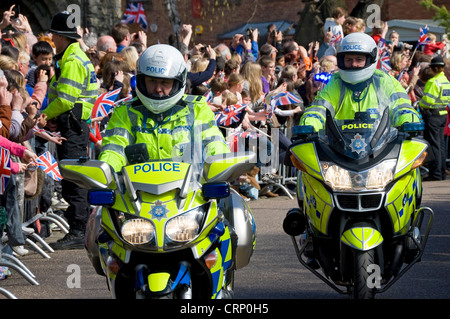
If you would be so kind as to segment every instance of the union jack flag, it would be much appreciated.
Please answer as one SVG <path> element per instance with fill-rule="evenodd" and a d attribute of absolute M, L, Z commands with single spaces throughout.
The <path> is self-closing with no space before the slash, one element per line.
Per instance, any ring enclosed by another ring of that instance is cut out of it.
<path fill-rule="evenodd" d="M 60 173 L 57 161 L 55 159 L 48 150 L 46 152 L 39 156 L 36 160 L 36 162 L 39 168 L 40 168 L 47 174 L 55 180 L 58 181 L 62 180 L 63 178 Z"/>
<path fill-rule="evenodd" d="M 386 50 L 387 51 L 383 51 L 380 57 L 380 69 L 383 71 L 387 72 L 391 70 L 392 68 L 390 64 L 390 56 L 388 51 Z"/>
<path fill-rule="evenodd" d="M 46 133 L 52 136 L 59 137 L 61 136 L 61 133 L 59 132 L 52 132 L 41 128 L 36 124 L 32 129 L 33 132 L 38 133 Z"/>
<path fill-rule="evenodd" d="M 218 125 L 230 126 L 234 123 L 239 123 L 241 120 L 242 112 L 245 108 L 248 105 L 244 104 L 236 104 L 234 105 L 230 105 L 226 107 L 223 111 L 215 113 L 215 119 Z"/>
<path fill-rule="evenodd" d="M 2 147 L 0 147 L 1 151 L 0 172 L 0 194 L 4 194 L 11 175 L 10 160 L 10 151 Z"/>
<path fill-rule="evenodd" d="M 385 40 L 381 38 L 377 45 L 378 49 L 379 61 L 378 60 L 377 68 L 383 70 L 381 71 L 387 72 L 391 70 L 392 69 L 390 63 L 390 55 L 385 44 Z"/>
<path fill-rule="evenodd" d="M 239 138 L 250 138 L 255 139 L 261 136 L 261 134 L 257 132 L 247 131 L 239 131 L 234 133 L 231 135 L 237 136 Z"/>
<path fill-rule="evenodd" d="M 418 41 L 417 46 L 418 46 L 430 43 L 430 40 L 427 34 L 429 27 L 427 26 L 424 27 L 426 28 L 420 28 L 420 37 Z"/>
<path fill-rule="evenodd" d="M 203 95 L 206 99 L 206 101 L 208 104 L 213 100 L 214 96 L 211 90 L 209 90 Z"/>
<path fill-rule="evenodd" d="M 115 101 L 117 97 L 120 93 L 121 92 L 121 88 L 111 91 L 104 93 L 99 96 L 98 97 L 93 107 L 91 115 L 92 118 L 101 117 L 107 116 L 110 110 L 111 110 L 115 103 Z"/>
<path fill-rule="evenodd" d="M 244 140 L 248 138 L 249 139 L 256 139 L 262 136 L 261 135 L 261 134 L 257 132 L 251 131 L 243 131 L 241 126 L 237 128 L 226 138 L 228 142 L 227 143 L 229 147 L 232 152 L 236 152 L 240 150 L 241 148 L 245 148 L 244 144 Z"/>
<path fill-rule="evenodd" d="M 294 94 L 288 91 L 283 91 L 271 97 L 271 103 L 269 103 L 273 106 L 279 106 L 292 104 L 303 103 L 302 99 L 298 97 Z"/>
<path fill-rule="evenodd" d="M 141 27 L 146 31 L 147 31 L 148 25 L 145 11 L 141 2 L 137 2 L 139 3 L 127 3 L 127 6 L 123 17 L 121 21 L 121 23 L 128 24 L 135 23 L 140 24 Z"/>
<path fill-rule="evenodd" d="M 335 34 L 334 33 L 331 39 L 330 44 L 334 47 L 336 47 L 338 43 L 339 44 L 342 39 L 342 34 L 340 30 Z"/>
<path fill-rule="evenodd" d="M 275 107 L 272 103 L 270 104 L 265 104 L 265 108 L 266 118 L 267 122 L 270 122 L 270 120 L 272 117 L 274 113 Z"/>

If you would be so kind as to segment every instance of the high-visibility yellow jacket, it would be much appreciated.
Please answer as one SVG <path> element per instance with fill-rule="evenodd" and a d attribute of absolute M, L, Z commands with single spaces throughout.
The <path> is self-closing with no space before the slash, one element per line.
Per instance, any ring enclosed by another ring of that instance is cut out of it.
<path fill-rule="evenodd" d="M 424 90 L 424 94 L 418 105 L 424 109 L 436 109 L 440 111 L 439 114 L 443 115 L 447 114 L 447 110 L 445 109 L 448 103 L 450 103 L 450 83 L 444 73 L 442 72 L 429 79 L 426 83 Z"/>
<path fill-rule="evenodd" d="M 393 125 L 398 126 L 406 122 L 421 122 L 417 112 L 411 105 L 411 101 L 406 92 L 401 85 L 394 77 L 379 70 L 375 70 L 370 84 L 360 94 L 360 101 L 355 100 L 352 92 L 341 79 L 339 73 L 333 74 L 330 80 L 323 89 L 316 97 L 311 106 L 307 108 L 300 120 L 300 125 L 313 125 L 316 131 L 324 127 L 326 116 L 326 111 L 329 110 L 333 118 L 340 120 L 353 119 L 356 112 L 370 111 L 372 109 L 376 109 L 381 105 L 389 107 L 391 119 L 393 121 Z"/>
<path fill-rule="evenodd" d="M 50 83 L 48 91 L 48 96 L 49 104 L 43 113 L 47 115 L 47 119 L 51 119 L 72 109 L 75 103 L 80 103 L 83 105 L 82 110 L 82 115 L 81 119 L 86 120 L 90 117 L 93 106 L 97 97 L 98 89 L 96 76 L 94 68 L 88 57 L 81 49 L 78 42 L 69 45 L 65 51 L 61 59 L 57 61 L 57 66 L 60 70 L 60 75 L 58 76 L 59 71 L 56 71 L 57 75 L 53 77 Z"/>
<path fill-rule="evenodd" d="M 135 99 L 116 108 L 109 121 L 102 142 L 102 151 L 99 156 L 99 160 L 106 162 L 119 172 L 126 163 L 125 147 L 133 144 L 146 143 L 150 160 L 159 159 L 177 159 L 184 162 L 199 163 L 203 162 L 205 156 L 227 153 L 230 151 L 216 123 L 214 115 L 203 96 L 184 95 L 182 99 L 171 109 L 159 115 L 151 113 L 139 100 Z"/>

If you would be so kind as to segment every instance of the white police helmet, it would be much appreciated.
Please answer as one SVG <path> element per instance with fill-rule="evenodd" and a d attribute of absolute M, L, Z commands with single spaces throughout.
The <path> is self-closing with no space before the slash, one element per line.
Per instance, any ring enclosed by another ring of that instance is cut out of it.
<path fill-rule="evenodd" d="M 157 44 L 149 47 L 143 52 L 137 62 L 136 89 L 136 94 L 145 107 L 152 112 L 158 114 L 166 111 L 173 107 L 182 97 L 185 91 L 186 84 L 187 68 L 184 58 L 179 50 L 172 46 L 164 44 Z M 145 76 L 161 79 L 173 79 L 174 81 L 172 89 L 170 93 L 164 96 L 154 95 L 148 93 L 145 85 Z"/>
<path fill-rule="evenodd" d="M 370 78 L 373 74 L 377 66 L 378 58 L 378 48 L 373 38 L 365 33 L 357 32 L 345 36 L 337 51 L 337 62 L 339 73 L 343 81 L 354 84 L 362 82 Z M 349 53 L 350 54 L 364 54 L 366 57 L 366 63 L 363 68 L 345 67 L 344 60 L 344 56 Z"/>

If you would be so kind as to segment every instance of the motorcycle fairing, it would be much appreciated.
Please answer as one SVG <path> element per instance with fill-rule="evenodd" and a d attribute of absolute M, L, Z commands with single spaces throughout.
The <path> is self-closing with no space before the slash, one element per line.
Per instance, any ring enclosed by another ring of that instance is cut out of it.
<path fill-rule="evenodd" d="M 393 227 L 394 233 L 402 233 L 406 232 L 411 219 L 411 216 L 414 212 L 416 208 L 418 170 L 414 170 L 398 179 L 388 192 L 386 194 L 386 202 L 385 206 L 391 218 Z"/>
<path fill-rule="evenodd" d="M 419 141 L 411 140 L 404 140 L 402 144 L 398 159 L 397 165 L 394 178 L 395 179 L 406 173 L 410 171 L 413 165 L 417 159 L 421 157 L 423 153 L 427 148 L 427 144 Z"/>
<path fill-rule="evenodd" d="M 104 162 L 96 160 L 90 160 L 85 162 L 78 160 L 67 159 L 59 163 L 59 168 L 61 173 L 65 179 L 70 180 L 74 183 L 83 188 L 90 189 L 105 189 L 110 186 L 115 187 L 112 173 L 108 164 Z"/>
<path fill-rule="evenodd" d="M 324 184 L 307 174 L 302 174 L 302 179 L 304 191 L 304 208 L 313 226 L 322 233 L 326 235 L 329 233 L 327 227 L 330 214 L 334 207 L 332 197 L 331 195 L 324 186 Z"/>
<path fill-rule="evenodd" d="M 321 172 L 320 166 L 318 160 L 318 155 L 316 151 L 315 143 L 305 143 L 303 144 L 296 145 L 291 148 L 291 152 L 296 156 L 298 160 L 302 162 L 305 168 L 307 173 L 313 176 L 319 180 L 323 179 Z"/>
<path fill-rule="evenodd" d="M 354 227 L 347 230 L 342 234 L 341 238 L 341 242 L 349 246 L 349 247 L 357 249 L 362 251 L 366 251 L 375 248 L 383 242 L 383 237 L 379 231 L 371 227 Z"/>
<path fill-rule="evenodd" d="M 235 180 L 239 175 L 235 172 L 236 167 L 241 167 L 249 171 L 256 163 L 256 154 L 250 154 L 244 153 L 238 152 L 240 153 L 230 153 L 220 154 L 209 156 L 206 160 L 204 164 L 203 179 L 208 182 L 231 181 Z"/>

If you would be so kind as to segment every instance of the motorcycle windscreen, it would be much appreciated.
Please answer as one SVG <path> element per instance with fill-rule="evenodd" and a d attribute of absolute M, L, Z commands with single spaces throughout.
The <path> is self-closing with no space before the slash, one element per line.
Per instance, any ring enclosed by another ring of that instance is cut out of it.
<path fill-rule="evenodd" d="M 319 138 L 337 152 L 342 154 L 347 157 L 353 159 L 361 159 L 371 155 L 375 151 L 381 148 L 394 138 L 397 134 L 397 130 L 391 125 L 393 122 L 389 113 L 389 108 L 380 106 L 373 108 L 369 108 L 364 111 L 359 112 L 355 112 L 352 119 L 337 119 L 332 117 L 331 113 L 327 110 L 325 129 L 319 131 Z"/>

